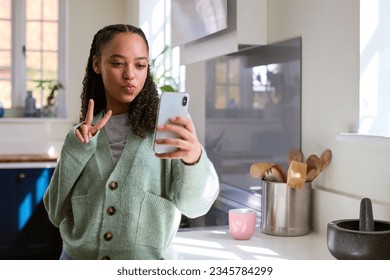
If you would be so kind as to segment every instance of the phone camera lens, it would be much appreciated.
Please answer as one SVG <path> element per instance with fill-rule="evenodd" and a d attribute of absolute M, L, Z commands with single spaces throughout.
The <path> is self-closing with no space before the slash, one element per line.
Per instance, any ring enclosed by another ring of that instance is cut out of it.
<path fill-rule="evenodd" d="M 184 106 L 188 105 L 187 104 L 187 97 L 183 97 L 182 104 Z"/>

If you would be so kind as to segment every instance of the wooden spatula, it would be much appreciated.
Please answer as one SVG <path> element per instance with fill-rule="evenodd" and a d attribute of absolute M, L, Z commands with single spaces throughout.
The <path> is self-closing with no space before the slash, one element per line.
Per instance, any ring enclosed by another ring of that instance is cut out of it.
<path fill-rule="evenodd" d="M 264 179 L 265 181 L 276 182 L 284 183 L 286 179 L 285 178 L 283 172 L 279 171 L 279 169 L 275 165 L 270 168 L 272 169 L 267 170 L 264 176 Z"/>
<path fill-rule="evenodd" d="M 290 164 L 289 168 L 287 172 L 287 186 L 294 188 L 301 189 L 304 185 L 306 181 L 307 173 L 307 164 L 302 162 L 294 161 L 293 159 Z"/>

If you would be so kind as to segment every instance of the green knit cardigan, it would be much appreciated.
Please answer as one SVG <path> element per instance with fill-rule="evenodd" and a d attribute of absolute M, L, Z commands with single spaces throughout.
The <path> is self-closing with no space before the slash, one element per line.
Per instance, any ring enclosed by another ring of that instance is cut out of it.
<path fill-rule="evenodd" d="M 191 218 L 203 215 L 209 210 L 218 195 L 219 183 L 217 175 L 203 148 L 199 162 L 193 165 L 186 165 L 180 160 L 162 160 L 156 157 L 153 151 L 153 137 L 151 133 L 144 139 L 130 133 L 121 157 L 116 165 L 112 158 L 107 137 L 102 129 L 91 140 L 89 144 L 80 143 L 75 136 L 75 130 L 79 126 L 74 126 L 66 137 L 58 163 L 49 186 L 44 195 L 44 204 L 51 222 L 59 228 L 63 242 L 63 248 L 68 255 L 74 259 L 161 259 L 163 253 L 178 230 L 181 214 Z M 101 118 L 101 113 L 94 118 L 94 122 Z"/>

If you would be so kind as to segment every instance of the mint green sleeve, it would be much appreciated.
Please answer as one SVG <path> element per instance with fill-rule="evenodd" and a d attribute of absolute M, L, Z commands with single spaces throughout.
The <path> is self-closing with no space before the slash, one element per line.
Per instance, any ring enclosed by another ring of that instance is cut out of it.
<path fill-rule="evenodd" d="M 216 199 L 219 193 L 219 180 L 217 174 L 213 165 L 207 156 L 205 151 L 202 146 L 202 154 L 200 159 L 195 165 L 187 165 L 180 161 L 174 161 L 173 172 L 173 202 L 180 211 L 189 218 L 195 218 L 206 214 Z"/>
<path fill-rule="evenodd" d="M 57 228 L 64 218 L 66 214 L 70 209 L 70 193 L 76 181 L 83 170 L 86 164 L 93 154 L 96 148 L 97 142 L 97 137 L 99 132 L 92 138 L 88 144 L 82 143 L 79 142 L 75 135 L 75 130 L 77 129 L 78 125 L 73 127 L 67 135 L 62 148 L 60 157 L 49 185 L 43 197 L 43 201 L 50 220 Z"/>

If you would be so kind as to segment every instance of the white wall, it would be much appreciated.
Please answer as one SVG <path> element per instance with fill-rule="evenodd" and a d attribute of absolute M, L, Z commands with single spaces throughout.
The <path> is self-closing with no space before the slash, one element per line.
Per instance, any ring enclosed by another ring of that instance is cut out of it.
<path fill-rule="evenodd" d="M 41 154 L 45 153 L 54 154 L 59 154 L 66 135 L 73 124 L 72 121 L 64 119 L 53 119 L 33 118 L 29 119 L 9 118 L 11 119 L 5 118 L 1 120 L 0 127 L 0 155 L 9 154 Z"/>
<path fill-rule="evenodd" d="M 300 36 L 302 41 L 302 149 L 306 157 L 312 153 L 319 154 L 326 148 L 330 148 L 334 154 L 329 168 L 314 181 L 313 226 L 315 231 L 325 234 L 327 223 L 333 220 L 348 218 L 358 218 L 361 197 L 369 197 L 373 202 L 375 219 L 390 220 L 390 192 L 386 167 L 390 146 L 382 143 L 358 142 L 342 142 L 337 139 L 337 133 L 357 131 L 359 121 L 359 1 L 319 0 L 268 0 L 267 21 L 268 25 L 267 43 L 273 43 Z M 197 125 L 199 139 L 203 140 L 204 128 L 200 124 L 204 123 L 204 113 L 202 103 L 205 94 L 204 83 L 204 64 L 200 62 L 186 65 L 186 91 L 197 92 L 193 99 L 197 108 L 191 115 Z M 256 34 L 256 26 L 247 31 Z M 144 10 L 143 20 L 150 18 Z"/>
<path fill-rule="evenodd" d="M 385 143 L 365 142 L 341 142 L 336 139 L 338 133 L 356 131 L 359 119 L 359 1 L 319 0 L 314 1 L 310 0 L 273 0 L 268 2 L 268 43 L 274 42 L 302 35 L 302 149 L 306 156 L 312 153 L 321 153 L 324 149 L 329 148 L 333 151 L 333 158 L 329 168 L 314 181 L 313 185 L 316 189 L 314 199 L 314 226 L 316 230 L 324 233 L 328 222 L 336 219 L 359 218 L 360 198 L 369 197 L 374 202 L 374 219 L 390 220 L 390 193 L 388 165 L 390 152 L 390 145 Z"/>
<path fill-rule="evenodd" d="M 359 1 L 319 0 L 268 0 L 268 21 L 267 40 L 269 44 L 297 37 L 302 37 L 302 149 L 305 157 L 313 153 L 319 154 L 328 147 L 333 151 L 333 158 L 329 167 L 313 183 L 313 229 L 325 235 L 327 223 L 333 220 L 359 217 L 360 200 L 366 196 L 373 201 L 375 219 L 390 220 L 390 199 L 389 174 L 387 170 L 390 144 L 371 142 L 344 142 L 337 139 L 338 133 L 357 131 L 359 120 Z M 194 91 L 199 84 L 198 93 L 205 94 L 202 88 L 204 74 L 197 64 L 187 64 L 186 87 Z M 201 122 L 204 117 L 201 111 L 196 117 Z M 255 28 L 251 32 L 257 32 Z"/>

